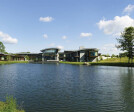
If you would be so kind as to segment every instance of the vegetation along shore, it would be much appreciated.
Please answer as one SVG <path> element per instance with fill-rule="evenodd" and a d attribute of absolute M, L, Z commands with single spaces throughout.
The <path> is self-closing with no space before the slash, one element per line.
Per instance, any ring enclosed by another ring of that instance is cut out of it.
<path fill-rule="evenodd" d="M 126 57 L 122 57 L 124 58 L 111 58 L 103 60 L 101 60 L 97 62 L 87 62 L 91 65 L 100 65 L 113 66 L 119 66 L 130 67 L 128 66 L 134 67 L 134 63 L 129 63 L 128 62 L 128 58 Z M 69 64 L 82 65 L 84 65 L 84 62 L 66 62 L 62 61 L 59 63 Z M 134 62 L 134 60 L 132 61 Z"/>
<path fill-rule="evenodd" d="M 0 61 L 0 65 L 4 64 L 8 64 L 21 63 L 28 63 L 28 61 Z"/>
<path fill-rule="evenodd" d="M 25 111 L 21 109 L 22 108 L 18 106 L 15 99 L 12 97 L 7 97 L 5 102 L 0 102 L 0 112 L 25 112 Z"/>

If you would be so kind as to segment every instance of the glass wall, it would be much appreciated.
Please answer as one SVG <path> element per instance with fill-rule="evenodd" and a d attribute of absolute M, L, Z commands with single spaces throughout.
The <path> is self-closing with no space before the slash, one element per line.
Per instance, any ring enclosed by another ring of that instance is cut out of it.
<path fill-rule="evenodd" d="M 90 52 L 90 56 L 98 56 L 98 53 L 96 52 Z"/>
<path fill-rule="evenodd" d="M 56 49 L 52 49 L 50 50 L 46 50 L 42 53 L 57 53 L 57 50 Z"/>

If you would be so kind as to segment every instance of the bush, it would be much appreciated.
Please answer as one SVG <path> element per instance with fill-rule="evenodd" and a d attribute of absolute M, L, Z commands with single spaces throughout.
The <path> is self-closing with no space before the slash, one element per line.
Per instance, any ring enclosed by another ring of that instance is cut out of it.
<path fill-rule="evenodd" d="M 0 112 L 25 112 L 22 110 L 17 110 L 17 106 L 16 99 L 15 99 L 12 97 L 6 97 L 6 102 L 0 102 Z"/>

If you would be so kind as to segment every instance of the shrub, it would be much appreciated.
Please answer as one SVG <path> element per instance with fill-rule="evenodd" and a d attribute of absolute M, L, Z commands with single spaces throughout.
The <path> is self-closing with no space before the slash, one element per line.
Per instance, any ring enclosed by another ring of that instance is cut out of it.
<path fill-rule="evenodd" d="M 0 112 L 25 112 L 22 110 L 17 110 L 17 106 L 16 99 L 15 99 L 12 97 L 6 97 L 6 102 L 0 102 Z"/>

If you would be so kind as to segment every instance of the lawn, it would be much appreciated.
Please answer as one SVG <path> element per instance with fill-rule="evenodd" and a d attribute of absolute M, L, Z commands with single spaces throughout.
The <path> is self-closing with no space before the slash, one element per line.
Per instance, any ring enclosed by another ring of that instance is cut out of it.
<path fill-rule="evenodd" d="M 127 57 L 124 57 L 120 58 L 112 58 L 103 60 L 96 62 L 87 62 L 90 63 L 92 65 L 100 65 L 113 66 L 121 66 L 130 67 L 128 66 L 134 67 L 134 63 L 131 64 L 128 63 L 128 58 Z M 82 65 L 85 63 L 83 62 L 59 62 L 62 63 L 69 64 Z M 134 62 L 134 60 L 132 61 Z"/>
<path fill-rule="evenodd" d="M 108 62 L 113 63 L 128 63 L 128 58 L 127 57 L 123 57 L 121 58 L 111 58 L 99 61 L 100 62 L 105 62 L 103 63 L 107 62 L 110 63 Z M 134 58 L 133 61 L 134 63 Z"/>

